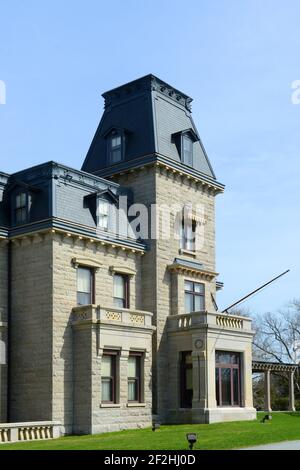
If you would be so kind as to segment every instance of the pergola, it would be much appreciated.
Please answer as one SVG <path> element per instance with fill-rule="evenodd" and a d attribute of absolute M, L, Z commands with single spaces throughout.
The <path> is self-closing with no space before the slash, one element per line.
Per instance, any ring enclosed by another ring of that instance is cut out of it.
<path fill-rule="evenodd" d="M 252 361 L 252 372 L 264 372 L 265 396 L 265 411 L 272 412 L 271 404 L 270 383 L 270 378 L 271 372 L 287 372 L 289 375 L 289 411 L 295 411 L 294 385 L 294 375 L 295 371 L 299 368 L 299 364 L 277 363 L 261 361 L 256 361 Z"/>

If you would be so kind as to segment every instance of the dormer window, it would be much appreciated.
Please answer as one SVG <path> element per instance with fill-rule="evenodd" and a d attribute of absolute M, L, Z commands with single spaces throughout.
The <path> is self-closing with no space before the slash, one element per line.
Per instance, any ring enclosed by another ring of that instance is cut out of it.
<path fill-rule="evenodd" d="M 182 159 L 183 163 L 188 165 L 192 166 L 193 162 L 193 142 L 191 138 L 190 138 L 188 134 L 183 134 L 182 137 Z"/>
<path fill-rule="evenodd" d="M 121 134 L 113 133 L 110 138 L 109 143 L 110 141 L 110 163 L 112 164 L 120 162 L 122 159 L 122 138 Z"/>
<path fill-rule="evenodd" d="M 15 197 L 15 208 L 14 213 L 15 217 L 15 223 L 18 224 L 26 223 L 28 218 L 29 200 L 29 196 L 27 192 L 25 191 L 20 191 Z"/>
<path fill-rule="evenodd" d="M 172 134 L 172 141 L 175 145 L 177 149 L 179 157 L 182 163 L 192 167 L 194 163 L 194 154 L 193 156 L 194 150 L 194 144 L 199 141 L 199 138 L 193 129 L 185 129 L 187 130 L 180 131 Z"/>
<path fill-rule="evenodd" d="M 104 230 L 108 230 L 109 224 L 109 202 L 103 199 L 99 199 L 98 202 L 98 209 L 97 220 L 98 218 L 97 224 L 100 229 Z"/>

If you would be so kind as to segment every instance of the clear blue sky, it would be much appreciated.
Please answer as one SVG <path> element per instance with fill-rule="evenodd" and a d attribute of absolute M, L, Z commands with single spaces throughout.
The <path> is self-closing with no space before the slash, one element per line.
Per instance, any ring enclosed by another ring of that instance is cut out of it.
<path fill-rule="evenodd" d="M 296 0 L 243 0 L 166 0 L 62 1 L 13 0 L 0 3 L 0 79 L 6 82 L 8 103 L 0 106 L 0 170 L 10 173 L 52 159 L 80 169 L 103 109 L 101 92 L 151 72 L 193 97 L 193 116 L 219 180 L 226 184 L 226 192 L 217 201 L 217 268 L 226 289 L 217 297 L 221 308 L 288 267 L 292 270 L 285 278 L 244 305 L 254 312 L 274 311 L 292 298 L 300 297 L 299 239 L 300 107 L 291 103 L 291 83 L 300 78 L 300 2 Z"/>

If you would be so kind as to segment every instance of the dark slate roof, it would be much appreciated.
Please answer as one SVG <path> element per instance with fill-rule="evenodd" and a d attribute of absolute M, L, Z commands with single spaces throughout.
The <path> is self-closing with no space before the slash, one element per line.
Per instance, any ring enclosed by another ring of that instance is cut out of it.
<path fill-rule="evenodd" d="M 105 109 L 99 125 L 81 170 L 93 173 L 99 174 L 110 166 L 107 153 L 107 133 L 113 128 L 122 129 L 126 132 L 126 148 L 125 161 L 129 164 L 134 160 L 140 157 L 156 154 L 163 156 L 173 161 L 181 164 L 180 156 L 172 135 L 190 129 L 197 139 L 194 145 L 194 155 L 193 168 L 214 180 L 215 176 L 191 115 L 191 98 L 158 78 L 150 74 L 102 94 L 105 100 Z"/>
<path fill-rule="evenodd" d="M 89 204 L 87 200 L 89 196 L 102 195 L 108 195 L 112 205 L 117 204 L 120 195 L 127 195 L 130 201 L 132 197 L 132 193 L 116 183 L 106 180 L 95 175 L 83 172 L 52 161 L 17 172 L 11 175 L 0 174 L 0 235 L 18 235 L 50 227 L 69 231 L 88 236 L 115 240 L 143 248 L 142 244 L 138 242 L 127 234 L 127 226 L 118 227 L 114 224 L 110 227 L 110 232 L 100 233 L 97 228 L 96 211 L 96 206 Z M 15 196 L 21 188 L 28 190 L 32 195 L 32 201 L 29 221 L 21 225 L 16 224 L 13 216 Z"/>

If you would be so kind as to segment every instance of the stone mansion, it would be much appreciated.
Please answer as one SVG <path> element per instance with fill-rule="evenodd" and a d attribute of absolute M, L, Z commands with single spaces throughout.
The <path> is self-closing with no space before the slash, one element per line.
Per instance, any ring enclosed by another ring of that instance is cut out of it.
<path fill-rule="evenodd" d="M 59 421 L 61 433 L 94 433 L 149 426 L 155 420 L 164 423 L 208 423 L 220 421 L 255 419 L 256 415 L 252 400 L 252 342 L 251 319 L 222 313 L 217 308 L 216 291 L 222 287 L 215 269 L 215 197 L 225 189 L 216 178 L 191 115 L 191 98 L 153 75 L 148 75 L 102 94 L 105 102 L 104 112 L 81 170 L 73 169 L 52 161 L 11 174 L 0 173 L 0 422 Z M 158 208 L 176 204 L 178 210 L 169 214 L 170 237 L 163 235 L 164 215 Z M 147 210 L 146 222 L 136 222 L 140 206 Z M 197 230 L 202 233 L 202 243 L 195 243 Z M 194 208 L 201 205 L 201 216 Z"/>

